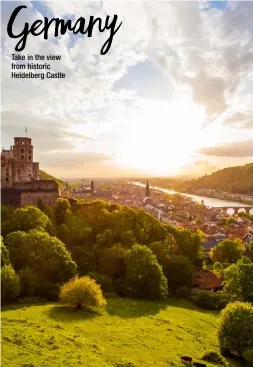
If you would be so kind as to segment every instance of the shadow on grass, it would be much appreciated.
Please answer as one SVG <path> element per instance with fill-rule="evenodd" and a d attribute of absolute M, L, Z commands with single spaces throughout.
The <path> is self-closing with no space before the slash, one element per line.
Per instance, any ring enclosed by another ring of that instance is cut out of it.
<path fill-rule="evenodd" d="M 166 309 L 167 305 L 167 302 L 159 301 L 161 302 L 155 301 L 139 300 L 135 299 L 123 298 L 112 298 L 107 300 L 108 302 L 106 311 L 109 315 L 113 315 L 118 316 L 122 318 L 135 318 L 145 316 L 158 314 L 162 310 Z"/>
<path fill-rule="evenodd" d="M 87 309 L 78 309 L 65 306 L 59 304 L 52 307 L 48 310 L 46 312 L 48 316 L 56 321 L 65 322 L 82 321 L 86 319 L 91 319 L 98 316 L 99 314 L 95 312 L 91 311 Z"/>

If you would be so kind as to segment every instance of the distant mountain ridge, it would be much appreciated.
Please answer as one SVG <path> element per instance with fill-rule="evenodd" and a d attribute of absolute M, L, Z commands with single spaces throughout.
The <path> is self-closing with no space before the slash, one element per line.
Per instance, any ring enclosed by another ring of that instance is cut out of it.
<path fill-rule="evenodd" d="M 217 191 L 220 191 L 237 194 L 253 195 L 253 162 L 242 166 L 230 167 L 215 172 L 209 175 L 206 175 L 197 179 L 187 181 L 180 185 L 180 190 L 192 191 L 194 189 L 213 189 Z"/>
<path fill-rule="evenodd" d="M 59 179 L 58 179 L 42 170 L 39 170 L 39 173 L 40 179 L 45 180 L 53 180 L 58 183 L 59 186 L 63 186 L 65 184 L 64 181 L 63 181 Z"/>

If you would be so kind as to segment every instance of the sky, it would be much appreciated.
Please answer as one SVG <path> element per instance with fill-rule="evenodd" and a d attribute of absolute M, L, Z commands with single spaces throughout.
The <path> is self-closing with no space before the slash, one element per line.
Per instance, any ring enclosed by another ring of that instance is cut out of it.
<path fill-rule="evenodd" d="M 35 161 L 40 162 L 40 168 L 60 178 L 144 176 L 170 176 L 179 175 L 200 176 L 225 167 L 253 162 L 253 2 L 235 1 L 137 1 L 44 1 L 2 2 L 2 36 L 1 41 L 2 74 L 1 85 L 2 91 L 1 114 L 2 146 L 6 149 L 13 144 L 13 136 L 25 136 L 25 126 L 33 142 Z M 6 29 L 11 14 L 17 5 L 26 5 L 27 9 L 20 11 L 13 29 L 18 33 L 23 30 L 26 21 L 31 25 L 34 21 L 45 17 L 77 20 L 80 16 L 88 20 L 91 15 L 105 19 L 106 15 L 118 14 L 118 24 L 123 23 L 115 35 L 108 53 L 102 56 L 99 51 L 109 35 L 108 31 L 101 33 L 95 27 L 91 38 L 77 34 L 67 33 L 56 38 L 51 31 L 48 40 L 44 40 L 43 35 L 35 37 L 28 35 L 26 47 L 20 54 L 62 55 L 61 61 L 51 61 L 52 71 L 66 73 L 66 79 L 24 80 L 11 78 L 11 56 L 18 40 L 9 38 Z"/>

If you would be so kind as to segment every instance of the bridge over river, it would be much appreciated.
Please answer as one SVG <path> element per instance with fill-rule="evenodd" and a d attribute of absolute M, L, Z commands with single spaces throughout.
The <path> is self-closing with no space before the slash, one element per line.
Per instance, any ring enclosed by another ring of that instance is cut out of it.
<path fill-rule="evenodd" d="M 233 206 L 215 207 L 221 209 L 222 209 L 228 213 L 228 214 L 232 215 L 237 214 L 241 212 L 245 212 L 251 214 L 253 214 L 253 206 L 243 206 L 243 203 L 242 206 Z"/>

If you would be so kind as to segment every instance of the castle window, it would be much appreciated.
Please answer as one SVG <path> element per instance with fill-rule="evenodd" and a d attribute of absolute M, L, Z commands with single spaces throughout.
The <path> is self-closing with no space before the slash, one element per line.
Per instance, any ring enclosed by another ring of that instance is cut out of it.
<path fill-rule="evenodd" d="M 31 160 L 31 156 L 30 155 L 28 159 L 29 159 L 30 162 Z"/>
<path fill-rule="evenodd" d="M 10 181 L 9 180 L 8 176 L 7 178 L 6 176 L 6 182 Z"/>
<path fill-rule="evenodd" d="M 21 160 L 24 160 L 24 156 L 21 156 Z"/>
<path fill-rule="evenodd" d="M 21 148 L 21 153 L 24 153 L 24 148 Z"/>

